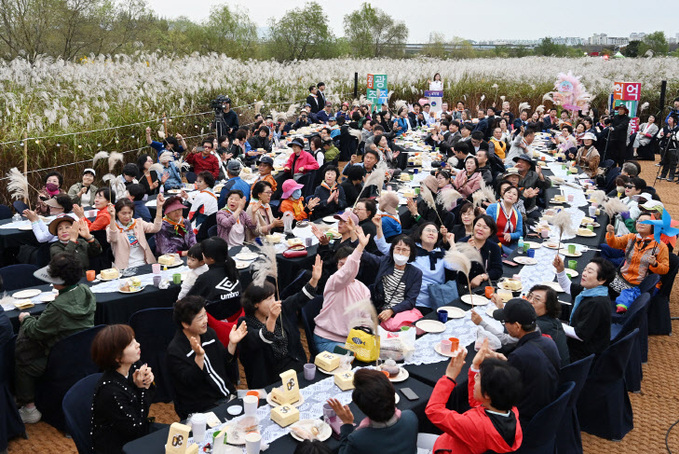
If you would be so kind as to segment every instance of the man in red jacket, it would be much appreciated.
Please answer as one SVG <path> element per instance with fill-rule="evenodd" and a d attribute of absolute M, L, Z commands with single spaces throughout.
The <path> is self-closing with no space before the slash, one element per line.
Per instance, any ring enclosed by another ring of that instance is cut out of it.
<path fill-rule="evenodd" d="M 452 358 L 446 370 L 446 374 L 437 382 L 426 408 L 425 413 L 432 423 L 444 432 L 436 441 L 433 452 L 448 451 L 457 454 L 479 454 L 491 450 L 497 453 L 514 452 L 521 446 L 523 436 L 516 405 L 521 394 L 521 381 L 519 371 L 505 361 L 503 355 L 490 351 L 487 338 L 475 357 L 468 374 L 469 403 L 472 408 L 463 414 L 447 409 L 446 404 L 456 384 L 456 379 L 465 363 L 466 349 L 462 348 L 457 351 L 457 356 Z"/>
<path fill-rule="evenodd" d="M 186 157 L 186 162 L 193 166 L 194 173 L 198 174 L 203 171 L 209 171 L 217 180 L 219 177 L 219 161 L 217 157 L 212 154 L 213 146 L 213 139 L 208 137 L 202 141 L 202 147 L 196 149 Z"/>

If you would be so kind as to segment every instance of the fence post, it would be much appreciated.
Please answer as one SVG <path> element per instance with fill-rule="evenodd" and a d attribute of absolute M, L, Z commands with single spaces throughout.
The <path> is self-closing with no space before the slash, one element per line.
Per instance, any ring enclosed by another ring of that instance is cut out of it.
<path fill-rule="evenodd" d="M 358 99 L 358 72 L 355 72 L 354 83 L 354 99 Z"/>
<path fill-rule="evenodd" d="M 658 120 L 659 120 L 658 124 L 662 124 L 662 118 L 664 115 L 665 100 L 666 94 L 667 81 L 663 80 L 661 83 L 660 99 L 659 104 L 659 113 Z"/>

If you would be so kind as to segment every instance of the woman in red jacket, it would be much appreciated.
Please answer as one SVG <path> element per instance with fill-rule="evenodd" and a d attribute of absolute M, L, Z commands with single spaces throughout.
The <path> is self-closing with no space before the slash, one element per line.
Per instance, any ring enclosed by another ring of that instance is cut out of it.
<path fill-rule="evenodd" d="M 487 339 L 476 355 L 468 374 L 469 403 L 472 408 L 463 414 L 447 409 L 446 404 L 456 384 L 455 380 L 464 365 L 467 352 L 464 348 L 458 350 L 457 356 L 452 358 L 446 370 L 446 374 L 437 382 L 426 408 L 425 412 L 431 422 L 444 432 L 435 442 L 433 452 L 445 451 L 457 454 L 480 454 L 490 450 L 499 453 L 515 452 L 520 446 L 523 438 L 516 405 L 521 394 L 521 380 L 519 371 L 507 363 L 503 356 L 490 351 Z"/>
<path fill-rule="evenodd" d="M 308 172 L 319 168 L 319 164 L 311 154 L 303 149 L 304 148 L 304 144 L 302 140 L 298 138 L 291 140 L 289 145 L 293 150 L 293 152 L 288 159 L 284 167 L 284 171 L 292 174 L 292 176 L 304 174 L 308 173 Z"/>

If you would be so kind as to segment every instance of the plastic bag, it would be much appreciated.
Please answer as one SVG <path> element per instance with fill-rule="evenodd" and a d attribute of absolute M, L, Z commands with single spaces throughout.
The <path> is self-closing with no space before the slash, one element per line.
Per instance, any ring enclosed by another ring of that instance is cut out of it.
<path fill-rule="evenodd" d="M 346 342 L 346 348 L 354 353 L 357 360 L 364 362 L 373 362 L 379 357 L 380 349 L 380 337 L 374 333 L 372 329 L 364 327 L 353 327 L 349 333 Z"/>
<path fill-rule="evenodd" d="M 381 359 L 392 359 L 396 361 L 407 361 L 411 359 L 415 351 L 416 329 L 413 327 L 403 327 L 408 329 L 395 332 L 391 332 L 384 329 L 380 326 L 378 332 L 380 339 L 380 350 L 379 355 Z"/>
<path fill-rule="evenodd" d="M 500 349 L 502 345 L 498 337 L 492 333 L 479 326 L 477 329 L 477 337 L 475 343 L 475 350 L 478 352 L 486 338 L 488 339 L 488 345 L 491 350 L 495 351 Z"/>

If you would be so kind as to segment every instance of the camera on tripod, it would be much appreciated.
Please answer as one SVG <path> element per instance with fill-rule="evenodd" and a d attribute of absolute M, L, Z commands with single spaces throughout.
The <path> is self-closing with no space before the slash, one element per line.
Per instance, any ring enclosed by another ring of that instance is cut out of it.
<path fill-rule="evenodd" d="M 224 107 L 224 104 L 230 104 L 231 102 L 230 98 L 224 95 L 219 95 L 217 98 L 211 101 L 211 108 L 218 112 L 218 113 L 222 111 Z"/>

